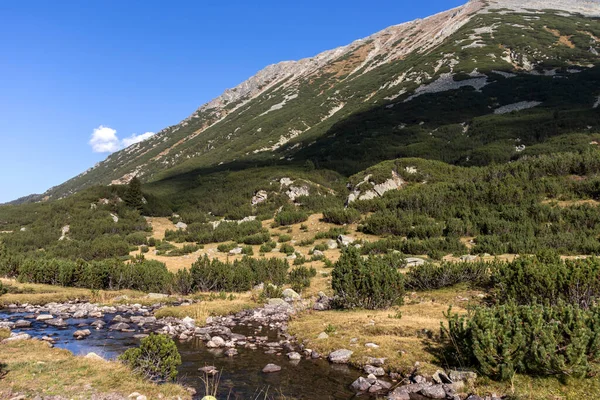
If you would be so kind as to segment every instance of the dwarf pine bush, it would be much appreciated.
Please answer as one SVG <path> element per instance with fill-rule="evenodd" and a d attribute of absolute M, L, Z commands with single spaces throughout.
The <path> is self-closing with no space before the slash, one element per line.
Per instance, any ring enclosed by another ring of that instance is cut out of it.
<path fill-rule="evenodd" d="M 535 375 L 555 375 L 583 377 L 594 371 L 594 363 L 600 362 L 600 307 L 585 310 L 573 305 L 563 303 L 552 306 L 537 305 L 527 306 L 511 303 L 492 307 L 478 307 L 470 317 L 452 314 L 451 310 L 447 313 L 448 326 L 442 326 L 442 333 L 448 339 L 449 347 L 447 358 L 457 365 L 467 365 L 475 367 L 484 374 L 498 380 L 508 380 L 516 373 L 523 373 Z"/>
<path fill-rule="evenodd" d="M 150 334 L 148 337 L 142 339 L 139 347 L 135 348 L 129 349 L 118 358 L 135 371 L 151 380 L 159 382 L 174 381 L 178 373 L 177 368 L 181 363 L 181 357 L 174 341 L 167 336 L 163 335 Z"/>
<path fill-rule="evenodd" d="M 358 249 L 350 247 L 342 250 L 340 259 L 335 264 L 332 274 L 332 287 L 337 298 L 337 306 L 341 308 L 354 308 L 379 309 L 402 304 L 404 293 L 404 277 L 402 273 L 383 258 L 378 256 L 373 256 L 363 259 Z"/>

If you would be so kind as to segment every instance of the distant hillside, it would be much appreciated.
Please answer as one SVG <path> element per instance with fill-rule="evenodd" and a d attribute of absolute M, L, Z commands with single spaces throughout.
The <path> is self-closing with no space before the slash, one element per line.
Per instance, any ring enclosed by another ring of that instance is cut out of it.
<path fill-rule="evenodd" d="M 91 186 L 126 183 L 136 175 L 158 194 L 184 196 L 209 182 L 223 182 L 212 175 L 256 168 L 303 171 L 306 164 L 347 177 L 381 161 L 404 157 L 420 157 L 465 166 L 505 162 L 529 155 L 583 149 L 600 140 L 600 73 L 598 52 L 600 48 L 600 3 L 586 0 L 562 1 L 473 0 L 463 6 L 423 19 L 394 26 L 345 46 L 298 61 L 288 61 L 269 66 L 241 84 L 201 107 L 180 123 L 164 129 L 152 138 L 115 153 L 96 166 L 45 193 L 51 199 L 61 198 Z M 267 180 L 284 177 L 278 172 L 269 175 Z M 231 182 L 232 188 L 244 182 Z"/>

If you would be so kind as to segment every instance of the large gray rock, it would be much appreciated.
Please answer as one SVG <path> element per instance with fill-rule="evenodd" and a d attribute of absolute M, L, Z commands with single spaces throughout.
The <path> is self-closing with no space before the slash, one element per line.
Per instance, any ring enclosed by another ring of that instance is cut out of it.
<path fill-rule="evenodd" d="M 91 335 L 91 331 L 87 329 L 83 330 L 78 330 L 73 333 L 73 335 L 77 340 L 81 340 Z"/>
<path fill-rule="evenodd" d="M 31 336 L 30 335 L 26 333 L 22 333 L 16 334 L 12 333 L 10 337 L 3 340 L 2 339 L 2 343 L 15 342 L 13 341 L 27 340 L 31 338 Z"/>
<path fill-rule="evenodd" d="M 434 385 L 430 386 L 427 386 L 420 390 L 419 393 L 420 394 L 428 398 L 433 399 L 445 399 L 446 397 L 446 392 L 443 386 L 444 385 Z"/>
<path fill-rule="evenodd" d="M 384 369 L 380 367 L 376 367 L 372 365 L 365 365 L 364 368 L 365 373 L 370 374 L 372 374 L 376 376 L 383 376 L 385 375 L 385 371 Z"/>
<path fill-rule="evenodd" d="M 237 247 L 229 251 L 229 254 L 232 255 L 237 255 L 242 254 L 243 250 L 242 247 Z"/>
<path fill-rule="evenodd" d="M 360 377 L 354 381 L 351 385 L 351 387 L 354 391 L 359 392 L 363 392 L 367 391 L 371 387 L 371 383 L 369 383 L 364 377 Z"/>
<path fill-rule="evenodd" d="M 410 257 L 405 259 L 405 263 L 404 266 L 406 267 L 410 267 L 419 266 L 425 264 L 425 260 L 424 260 L 420 258 L 412 257 Z"/>
<path fill-rule="evenodd" d="M 297 300 L 301 298 L 301 296 L 296 292 L 292 289 L 288 288 L 284 290 L 283 293 L 284 298 L 289 298 L 295 300 Z"/>
<path fill-rule="evenodd" d="M 22 320 L 23 319 L 19 320 L 14 323 L 14 327 L 17 328 L 26 328 L 31 326 L 31 322 L 30 321 Z"/>
<path fill-rule="evenodd" d="M 352 237 L 344 235 L 339 235 L 337 239 L 337 242 L 342 246 L 348 246 L 355 242 L 355 239 Z"/>
<path fill-rule="evenodd" d="M 150 299 L 163 299 L 168 297 L 168 295 L 167 294 L 155 293 L 149 293 L 146 297 Z"/>
<path fill-rule="evenodd" d="M 262 372 L 265 373 L 270 373 L 277 372 L 281 371 L 281 367 L 277 365 L 273 364 L 268 364 L 263 368 Z"/>
<path fill-rule="evenodd" d="M 353 351 L 345 349 L 340 349 L 330 353 L 328 358 L 330 362 L 337 364 L 347 364 L 349 361 L 353 353 Z"/>
<path fill-rule="evenodd" d="M 251 201 L 252 205 L 256 205 L 262 203 L 268 199 L 268 193 L 264 190 L 258 190 L 260 191 L 256 192 Z"/>
<path fill-rule="evenodd" d="M 111 325 L 109 328 L 109 330 L 117 330 L 121 331 L 130 329 L 130 325 L 129 325 L 126 323 L 121 322 Z"/>
<path fill-rule="evenodd" d="M 477 379 L 477 375 L 475 372 L 469 371 L 450 370 L 448 373 L 449 378 L 454 382 L 462 381 L 471 382 L 469 381 L 474 381 Z"/>
<path fill-rule="evenodd" d="M 55 318 L 57 319 L 53 319 L 45 320 L 44 322 L 49 325 L 58 327 L 62 327 L 67 325 L 67 323 L 61 318 Z"/>

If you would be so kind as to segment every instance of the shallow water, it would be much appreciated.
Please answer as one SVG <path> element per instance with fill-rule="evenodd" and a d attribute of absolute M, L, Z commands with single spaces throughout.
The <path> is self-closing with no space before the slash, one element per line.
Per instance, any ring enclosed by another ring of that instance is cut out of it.
<path fill-rule="evenodd" d="M 299 361 L 290 361 L 285 354 L 265 354 L 265 349 L 260 348 L 256 350 L 238 347 L 239 354 L 233 357 L 226 357 L 221 349 L 208 349 L 200 339 L 196 338 L 186 342 L 176 342 L 182 358 L 182 364 L 179 369 L 179 378 L 183 384 L 196 388 L 200 395 L 204 392 L 203 374 L 198 368 L 209 365 L 215 366 L 221 372 L 219 398 L 240 399 L 265 399 L 265 391 L 268 398 L 284 397 L 288 399 L 349 399 L 355 396 L 349 385 L 360 375 L 360 371 L 345 365 L 334 365 L 322 359 L 317 360 L 303 359 Z M 132 335 L 149 332 L 133 324 L 134 332 L 122 332 L 110 331 L 106 328 L 97 330 L 89 325 L 97 319 L 65 319 L 67 326 L 58 328 L 25 316 L 29 314 L 0 310 L 0 320 L 5 319 L 13 321 L 24 319 L 33 323 L 30 328 L 15 328 L 12 332 L 25 332 L 35 337 L 49 336 L 56 340 L 55 347 L 67 349 L 77 355 L 84 355 L 90 352 L 96 353 L 107 359 L 114 359 L 128 348 L 138 345 L 140 341 Z M 255 335 L 256 326 L 237 326 L 231 331 L 246 335 Z M 79 329 L 90 329 L 91 335 L 83 340 L 75 340 L 72 333 Z M 268 374 L 262 373 L 263 366 L 273 363 L 283 367 L 280 372 Z M 260 336 L 269 336 L 270 341 L 279 340 L 277 332 L 262 330 Z M 106 314 L 103 319 L 108 324 L 117 314 Z"/>

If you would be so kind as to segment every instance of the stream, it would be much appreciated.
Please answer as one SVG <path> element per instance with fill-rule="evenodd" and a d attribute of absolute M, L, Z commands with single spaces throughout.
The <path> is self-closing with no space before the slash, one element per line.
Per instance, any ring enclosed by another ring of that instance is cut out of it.
<path fill-rule="evenodd" d="M 205 366 L 215 366 L 221 373 L 218 397 L 230 399 L 264 399 L 266 390 L 268 398 L 281 396 L 287 399 L 349 399 L 355 397 L 355 393 L 348 386 L 361 375 L 359 370 L 343 365 L 330 364 L 327 360 L 305 358 L 295 361 L 289 361 L 285 350 L 272 354 L 265 354 L 265 348 L 252 349 L 241 347 L 237 348 L 239 353 L 233 357 L 226 356 L 222 348 L 207 348 L 201 339 L 194 337 L 187 341 L 175 340 L 183 361 L 179 371 L 178 380 L 185 385 L 195 388 L 198 394 L 196 398 L 202 398 L 204 391 L 204 373 L 197 370 Z M 84 355 L 92 351 L 106 359 L 114 359 L 127 349 L 138 345 L 140 339 L 134 335 L 146 334 L 152 331 L 152 326 L 132 326 L 132 332 L 113 331 L 106 328 L 96 329 L 90 324 L 103 319 L 107 327 L 118 314 L 106 314 L 101 318 L 64 319 L 66 325 L 62 327 L 49 325 L 43 321 L 36 320 L 36 315 L 19 310 L 7 309 L 0 311 L 0 320 L 15 322 L 21 319 L 30 322 L 31 326 L 11 329 L 16 333 L 27 333 L 36 338 L 47 336 L 53 338 L 55 347 L 66 349 L 77 355 Z M 248 336 L 256 334 L 260 327 L 249 325 L 239 325 L 232 328 L 232 332 Z M 260 335 L 269 337 L 269 341 L 276 341 L 280 339 L 278 331 L 261 328 Z M 261 371 L 269 362 L 283 367 L 280 372 L 267 374 Z M 91 335 L 82 340 L 76 340 L 72 335 L 78 329 L 90 329 Z"/>

